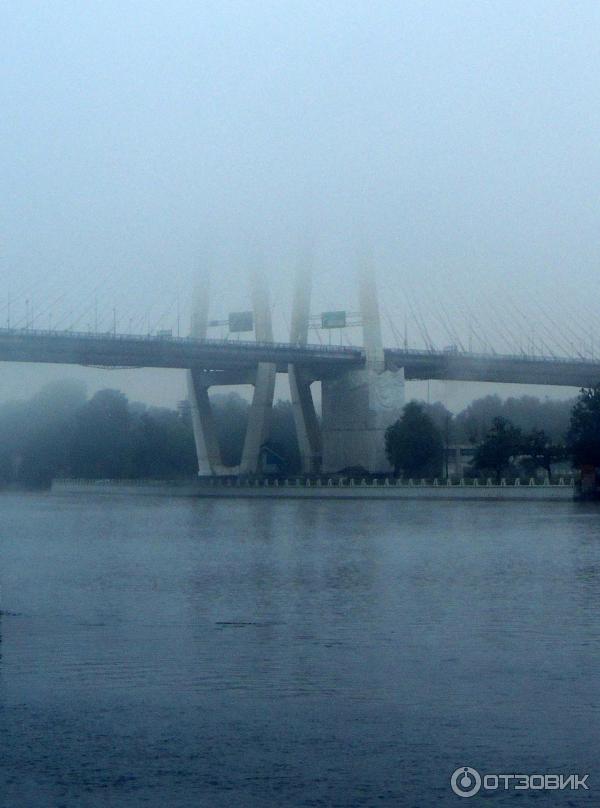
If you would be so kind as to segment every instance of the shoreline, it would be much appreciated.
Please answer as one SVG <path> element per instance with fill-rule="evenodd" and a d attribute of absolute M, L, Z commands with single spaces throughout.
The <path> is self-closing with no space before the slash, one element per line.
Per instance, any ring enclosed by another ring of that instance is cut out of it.
<path fill-rule="evenodd" d="M 324 499 L 352 500 L 367 499 L 394 500 L 452 500 L 505 501 L 573 501 L 575 489 L 571 481 L 553 484 L 474 484 L 463 481 L 458 484 L 411 482 L 401 482 L 386 480 L 363 481 L 358 483 L 329 480 L 325 483 L 316 483 L 300 478 L 292 478 L 282 481 L 261 480 L 251 481 L 233 481 L 229 478 L 209 478 L 200 480 L 75 480 L 69 479 L 53 480 L 50 491 L 54 494 L 76 494 L 83 493 L 144 496 L 163 496 L 199 498 Z"/>

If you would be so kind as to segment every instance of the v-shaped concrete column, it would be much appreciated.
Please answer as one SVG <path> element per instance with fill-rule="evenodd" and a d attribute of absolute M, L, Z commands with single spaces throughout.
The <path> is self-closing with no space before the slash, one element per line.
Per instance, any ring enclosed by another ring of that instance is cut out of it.
<path fill-rule="evenodd" d="M 187 375 L 188 398 L 190 405 L 191 415 L 198 465 L 198 476 L 211 476 L 225 472 L 222 461 L 215 422 L 211 403 L 208 394 L 208 387 L 203 381 L 203 372 L 188 370 Z"/>
<path fill-rule="evenodd" d="M 189 369 L 187 373 L 187 386 L 198 465 L 198 476 L 221 474 L 226 472 L 223 466 L 212 407 L 208 394 L 208 385 L 205 380 L 204 372 L 199 369 Z M 190 336 L 202 339 L 206 337 L 209 306 L 209 287 L 207 278 L 205 283 L 195 289 L 192 310 Z"/>
<path fill-rule="evenodd" d="M 239 471 L 240 474 L 254 474 L 259 471 L 260 451 L 263 444 L 267 441 L 269 434 L 276 377 L 276 365 L 272 363 L 259 363 L 257 368 L 252 401 L 249 412 L 248 423 Z M 256 340 L 260 342 L 273 342 L 273 335 L 269 299 L 264 276 L 255 272 L 252 277 L 252 291 Z"/>
<path fill-rule="evenodd" d="M 289 363 L 288 372 L 292 409 L 301 459 L 303 473 L 316 473 L 321 469 L 321 433 L 310 386 L 311 378 L 294 365 Z M 307 343 L 310 309 L 312 274 L 309 260 L 299 265 L 296 275 L 291 322 L 290 343 L 303 345 Z"/>

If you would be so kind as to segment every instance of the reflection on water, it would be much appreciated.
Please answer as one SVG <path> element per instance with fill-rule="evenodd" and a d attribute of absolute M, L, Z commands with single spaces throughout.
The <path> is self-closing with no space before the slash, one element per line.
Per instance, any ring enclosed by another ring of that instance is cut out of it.
<path fill-rule="evenodd" d="M 589 772 L 592 787 L 598 775 L 599 721 L 600 512 L 572 504 L 492 503 L 202 501 L 9 494 L 0 499 L 2 518 L 0 557 L 4 615 L 0 616 L 0 715 L 3 744 L 0 785 L 8 806 L 321 806 L 425 805 L 450 803 L 449 776 L 460 764 L 486 771 Z M 496 795 L 497 804 L 512 801 L 514 794 Z"/>

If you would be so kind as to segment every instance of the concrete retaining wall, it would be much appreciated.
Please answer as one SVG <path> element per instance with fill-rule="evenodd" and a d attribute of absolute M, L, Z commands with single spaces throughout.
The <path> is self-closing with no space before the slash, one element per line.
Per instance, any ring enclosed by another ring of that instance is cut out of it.
<path fill-rule="evenodd" d="M 87 493 L 219 498 L 370 499 L 478 500 L 547 501 L 569 501 L 573 499 L 573 486 L 571 481 L 551 485 L 539 484 L 474 485 L 470 484 L 412 484 L 378 480 L 376 484 L 366 483 L 350 484 L 326 483 L 308 485 L 302 478 L 280 482 L 262 481 L 241 483 L 216 478 L 212 480 L 182 481 L 54 480 L 52 486 L 53 493 Z"/>

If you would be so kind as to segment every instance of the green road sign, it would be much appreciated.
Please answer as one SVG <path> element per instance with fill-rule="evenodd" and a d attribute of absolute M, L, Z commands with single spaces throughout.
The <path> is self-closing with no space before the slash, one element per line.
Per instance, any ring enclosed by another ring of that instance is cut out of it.
<path fill-rule="evenodd" d="M 240 312 L 229 313 L 228 318 L 228 328 L 231 333 L 248 332 L 253 330 L 253 313 L 250 311 L 246 311 Z"/>
<path fill-rule="evenodd" d="M 331 311 L 329 312 L 325 312 L 321 314 L 321 327 L 325 329 L 342 328 L 346 327 L 346 311 Z"/>

